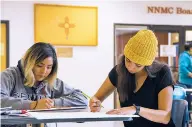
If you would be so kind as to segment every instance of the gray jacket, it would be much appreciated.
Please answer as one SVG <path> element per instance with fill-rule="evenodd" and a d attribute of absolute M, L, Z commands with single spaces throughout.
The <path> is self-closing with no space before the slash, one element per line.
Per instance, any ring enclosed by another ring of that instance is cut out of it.
<path fill-rule="evenodd" d="M 24 86 L 24 78 L 21 70 L 20 67 L 11 67 L 2 72 L 1 75 L 0 89 L 1 91 L 1 107 L 5 107 L 12 106 L 13 109 L 29 109 L 31 101 L 35 101 L 39 99 L 48 97 L 54 100 L 55 107 L 56 106 L 87 106 L 88 102 L 87 98 L 83 95 L 81 91 L 77 89 L 74 89 L 70 87 L 62 81 L 58 79 L 57 78 L 53 89 L 51 89 L 47 83 L 43 82 L 37 86 L 30 87 Z"/>

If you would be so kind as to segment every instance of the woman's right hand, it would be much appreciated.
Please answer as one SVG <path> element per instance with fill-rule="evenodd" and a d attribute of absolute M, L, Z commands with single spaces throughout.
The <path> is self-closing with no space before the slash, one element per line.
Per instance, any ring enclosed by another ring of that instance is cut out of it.
<path fill-rule="evenodd" d="M 30 109 L 35 109 L 33 108 L 38 109 L 49 109 L 53 107 L 54 105 L 54 101 L 52 99 L 48 98 L 45 98 L 38 100 L 38 102 L 36 101 L 32 102 L 30 106 Z"/>
<path fill-rule="evenodd" d="M 98 98 L 94 97 L 92 97 L 89 102 L 89 105 L 91 112 L 99 112 L 101 109 L 101 102 Z"/>

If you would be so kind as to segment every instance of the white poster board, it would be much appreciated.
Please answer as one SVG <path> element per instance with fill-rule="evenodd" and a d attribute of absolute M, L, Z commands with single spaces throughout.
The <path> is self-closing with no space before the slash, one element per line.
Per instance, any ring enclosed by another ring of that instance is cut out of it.
<path fill-rule="evenodd" d="M 174 45 L 160 45 L 160 56 L 163 57 L 170 57 L 168 56 L 172 57 L 176 57 L 176 46 Z"/>

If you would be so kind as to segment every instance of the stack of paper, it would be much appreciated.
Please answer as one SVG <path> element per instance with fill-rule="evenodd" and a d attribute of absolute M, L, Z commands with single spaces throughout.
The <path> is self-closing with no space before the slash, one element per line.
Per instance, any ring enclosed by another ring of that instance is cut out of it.
<path fill-rule="evenodd" d="M 58 111 L 58 110 L 67 112 L 68 111 L 79 111 L 83 109 L 87 109 L 87 106 L 79 106 L 75 107 L 60 107 L 56 108 L 44 109 L 38 109 L 32 110 L 28 110 L 28 112 L 44 112 L 47 111 L 45 112 L 50 111 Z"/>
<path fill-rule="evenodd" d="M 1 115 L 5 113 L 7 112 L 5 111 L 9 111 L 12 110 L 12 107 L 3 107 L 5 108 L 0 108 L 0 113 Z"/>

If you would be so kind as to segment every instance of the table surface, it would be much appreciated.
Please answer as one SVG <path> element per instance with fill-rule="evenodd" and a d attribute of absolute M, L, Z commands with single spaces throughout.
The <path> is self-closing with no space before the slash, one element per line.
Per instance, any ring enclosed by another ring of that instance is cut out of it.
<path fill-rule="evenodd" d="M 184 89 L 187 91 L 192 92 L 192 89 Z"/>
<path fill-rule="evenodd" d="M 126 116 L 116 117 L 102 117 L 102 116 L 98 118 L 96 117 L 90 117 L 84 118 L 86 117 L 80 118 L 69 118 L 71 119 L 67 118 L 54 118 L 46 119 L 40 118 L 42 119 L 37 119 L 33 117 L 27 117 L 15 116 L 1 115 L 1 124 L 3 125 L 7 125 L 24 124 L 35 124 L 46 123 L 50 123 L 67 122 L 75 122 L 79 123 L 83 122 L 87 122 L 104 121 L 128 121 L 132 120 L 131 114 L 130 117 L 125 115 Z M 135 117 L 139 117 L 137 116 L 132 116 Z"/>
<path fill-rule="evenodd" d="M 192 94 L 192 89 L 185 89 L 186 93 L 188 94 Z"/>

